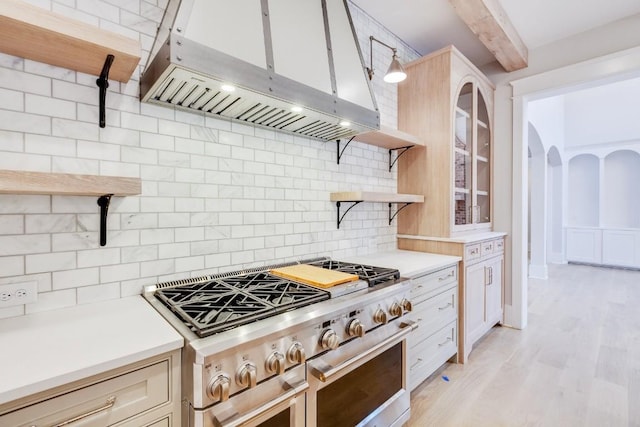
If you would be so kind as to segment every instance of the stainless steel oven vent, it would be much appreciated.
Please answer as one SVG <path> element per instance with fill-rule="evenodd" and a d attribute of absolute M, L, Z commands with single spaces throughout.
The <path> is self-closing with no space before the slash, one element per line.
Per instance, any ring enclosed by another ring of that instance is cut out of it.
<path fill-rule="evenodd" d="M 170 0 L 147 65 L 141 79 L 141 97 L 143 101 L 202 113 L 327 141 L 347 137 L 379 127 L 379 115 L 365 71 L 346 0 L 216 0 Z"/>

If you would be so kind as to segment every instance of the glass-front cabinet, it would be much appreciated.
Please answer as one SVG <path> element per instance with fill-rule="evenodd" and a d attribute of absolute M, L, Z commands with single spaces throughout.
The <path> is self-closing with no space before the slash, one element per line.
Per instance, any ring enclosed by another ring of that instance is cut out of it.
<path fill-rule="evenodd" d="M 453 147 L 453 177 L 454 181 L 453 188 L 453 229 L 462 230 L 476 224 L 491 223 L 491 205 L 490 201 L 491 181 L 491 171 L 490 167 L 491 153 L 491 138 L 487 108 L 484 98 L 477 85 L 472 82 L 466 82 L 460 89 L 455 106 L 455 123 Z"/>
<path fill-rule="evenodd" d="M 399 235 L 434 237 L 453 237 L 458 235 L 491 230 L 492 222 L 492 163 L 494 87 L 491 81 L 456 49 L 452 45 L 405 65 L 407 79 L 398 85 L 398 129 L 418 137 L 426 142 L 426 149 L 411 149 L 398 160 L 398 192 L 424 195 L 424 203 L 411 209 L 400 212 L 397 223 Z"/>

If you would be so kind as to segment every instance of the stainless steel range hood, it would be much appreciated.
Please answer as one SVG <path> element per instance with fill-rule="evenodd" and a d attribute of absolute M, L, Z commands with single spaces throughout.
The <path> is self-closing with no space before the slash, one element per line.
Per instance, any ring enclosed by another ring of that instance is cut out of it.
<path fill-rule="evenodd" d="M 379 114 L 363 65 L 362 57 L 345 0 L 170 0 L 147 66 L 141 80 L 141 101 L 201 112 L 323 140 L 334 140 L 379 128 Z"/>

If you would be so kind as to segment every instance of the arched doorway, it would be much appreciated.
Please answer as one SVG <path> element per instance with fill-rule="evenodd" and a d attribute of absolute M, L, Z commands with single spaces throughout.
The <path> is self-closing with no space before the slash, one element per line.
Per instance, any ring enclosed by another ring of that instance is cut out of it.
<path fill-rule="evenodd" d="M 546 195 L 547 185 L 547 159 L 542 141 L 538 132 L 530 122 L 528 125 L 528 147 L 530 152 L 529 165 L 529 264 L 528 273 L 529 277 L 547 279 L 547 270 L 546 241 L 547 231 L 546 210 L 547 199 Z"/>
<path fill-rule="evenodd" d="M 563 165 L 560 153 L 556 146 L 552 146 L 547 153 L 547 241 L 546 250 L 548 263 L 566 263 L 565 252 L 564 219 L 565 205 L 564 194 Z"/>

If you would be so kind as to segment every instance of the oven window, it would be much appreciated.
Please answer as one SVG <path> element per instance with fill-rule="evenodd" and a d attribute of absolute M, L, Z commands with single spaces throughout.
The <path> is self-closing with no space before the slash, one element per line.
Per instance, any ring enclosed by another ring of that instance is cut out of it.
<path fill-rule="evenodd" d="M 353 427 L 388 400 L 396 393 L 402 389 L 402 342 L 388 350 L 327 386 L 319 390 L 317 394 L 317 426 L 348 427 Z"/>
<path fill-rule="evenodd" d="M 286 408 L 288 409 L 282 411 L 271 418 L 261 423 L 255 427 L 285 427 L 291 425 L 290 419 L 291 415 L 290 412 L 290 408 Z"/>

